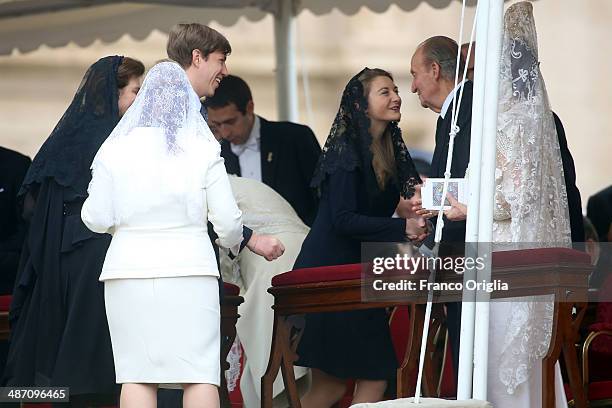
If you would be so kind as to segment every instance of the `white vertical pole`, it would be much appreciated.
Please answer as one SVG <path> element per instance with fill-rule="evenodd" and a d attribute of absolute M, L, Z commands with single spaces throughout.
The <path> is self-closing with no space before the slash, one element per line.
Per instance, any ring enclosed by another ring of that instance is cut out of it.
<path fill-rule="evenodd" d="M 474 258 L 478 255 L 475 244 L 478 240 L 481 171 L 485 86 L 485 70 L 487 59 L 487 41 L 490 0 L 480 0 L 477 7 L 476 22 L 476 42 L 475 61 L 471 132 L 468 210 L 466 225 L 466 252 L 465 256 Z M 472 386 L 474 351 L 474 339 L 476 306 L 475 301 L 476 297 L 474 291 L 463 291 L 460 336 L 460 349 L 458 373 L 458 400 L 466 400 L 472 398 Z M 476 279 L 475 269 L 465 271 L 464 282 Z"/>
<path fill-rule="evenodd" d="M 276 75 L 278 106 L 278 120 L 287 121 L 297 122 L 299 118 L 298 113 L 297 71 L 296 67 L 295 44 L 296 23 L 295 20 L 295 0 L 277 0 L 277 10 L 274 14 L 274 24 L 276 59 Z"/>
<path fill-rule="evenodd" d="M 495 170 L 497 122 L 500 62 L 503 27 L 503 0 L 490 0 L 486 65 L 485 78 L 486 87 L 484 91 L 484 108 L 481 175 L 481 183 L 478 237 L 480 243 L 491 243 L 494 202 L 495 180 L 494 176 Z M 483 400 L 487 400 L 488 348 L 489 326 L 489 295 L 482 291 L 479 295 L 476 305 L 476 314 L 474 348 L 474 357 L 473 398 Z M 484 251 L 479 250 L 479 256 L 485 256 L 485 267 L 482 271 L 478 271 L 478 281 L 491 281 L 491 267 L 490 244 L 484 246 Z"/>

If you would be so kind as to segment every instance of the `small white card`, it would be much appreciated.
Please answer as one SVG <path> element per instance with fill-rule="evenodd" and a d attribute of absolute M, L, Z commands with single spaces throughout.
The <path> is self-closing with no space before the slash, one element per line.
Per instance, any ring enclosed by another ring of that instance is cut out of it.
<path fill-rule="evenodd" d="M 440 206 L 442 205 L 442 195 L 444 182 L 444 178 L 427 178 L 421 190 L 423 208 L 430 210 L 440 210 Z M 448 188 L 447 192 L 460 202 L 465 204 L 467 201 L 468 193 L 466 180 L 463 178 L 450 178 L 448 184 Z M 443 210 L 450 209 L 450 204 L 447 198 L 445 197 Z"/>

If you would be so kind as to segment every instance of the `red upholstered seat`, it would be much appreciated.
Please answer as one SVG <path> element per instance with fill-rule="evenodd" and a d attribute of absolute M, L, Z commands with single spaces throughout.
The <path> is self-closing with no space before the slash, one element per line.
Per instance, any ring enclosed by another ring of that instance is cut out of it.
<path fill-rule="evenodd" d="M 588 395 L 590 401 L 603 400 L 608 400 L 612 399 L 612 380 L 608 381 L 601 381 L 589 384 Z"/>
<path fill-rule="evenodd" d="M 309 268 L 296 269 L 273 277 L 272 282 L 272 286 L 284 286 L 298 284 L 338 281 L 360 279 L 361 275 L 361 268 L 362 264 L 351 264 L 330 266 Z"/>
<path fill-rule="evenodd" d="M 605 400 L 612 401 L 612 380 L 608 381 L 603 381 L 592 383 L 588 385 L 588 397 L 589 401 L 598 401 Z M 564 384 L 565 391 L 566 397 L 569 401 L 573 399 L 573 395 L 569 386 L 569 384 Z M 608 405 L 600 405 L 603 406 L 610 406 Z"/>
<path fill-rule="evenodd" d="M 10 295 L 1 295 L 0 298 L 0 312 L 8 312 L 10 307 L 11 299 L 12 301 L 12 296 Z"/>
<path fill-rule="evenodd" d="M 590 264 L 590 256 L 584 252 L 566 248 L 540 248 L 536 249 L 529 249 L 493 252 L 493 267 L 504 267 L 561 263 L 571 263 Z M 285 286 L 297 284 L 301 284 L 338 281 L 360 279 L 362 270 L 362 264 L 348 264 L 342 265 L 297 269 L 275 276 L 272 280 L 272 287 Z"/>
<path fill-rule="evenodd" d="M 225 295 L 230 296 L 238 296 L 240 291 L 239 287 L 235 285 L 230 283 L 224 282 L 224 291 Z"/>
<path fill-rule="evenodd" d="M 535 249 L 530 249 L 503 251 L 494 252 L 492 258 L 492 263 L 494 267 L 505 267 L 529 265 L 535 265 L 559 263 L 568 263 L 591 264 L 590 255 L 585 252 L 567 248 L 539 248 Z"/>

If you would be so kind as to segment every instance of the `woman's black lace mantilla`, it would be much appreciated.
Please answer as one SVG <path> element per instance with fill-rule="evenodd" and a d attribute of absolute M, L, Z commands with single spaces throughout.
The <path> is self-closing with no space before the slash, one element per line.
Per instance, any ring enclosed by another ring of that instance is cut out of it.
<path fill-rule="evenodd" d="M 339 109 L 332 126 L 330 132 L 315 170 L 311 186 L 319 189 L 326 178 L 340 169 L 352 171 L 358 167 L 363 172 L 368 193 L 373 196 L 381 192 L 372 167 L 373 156 L 371 151 L 372 137 L 369 132 L 370 121 L 366 114 L 368 105 L 363 86 L 359 77 L 370 68 L 365 68 L 350 80 L 344 90 Z M 411 198 L 415 192 L 415 186 L 422 183 L 401 135 L 401 131 L 396 122 L 389 123 L 395 156 L 396 170 L 393 180 L 404 198 Z"/>
<path fill-rule="evenodd" d="M 88 69 L 70 105 L 35 157 L 22 185 L 19 195 L 27 193 L 34 184 L 40 184 L 47 178 L 53 179 L 62 186 L 69 188 L 77 195 L 85 197 L 91 176 L 89 168 L 94 157 L 101 145 L 119 121 L 118 102 L 117 71 L 123 57 L 110 55 L 99 60 Z"/>

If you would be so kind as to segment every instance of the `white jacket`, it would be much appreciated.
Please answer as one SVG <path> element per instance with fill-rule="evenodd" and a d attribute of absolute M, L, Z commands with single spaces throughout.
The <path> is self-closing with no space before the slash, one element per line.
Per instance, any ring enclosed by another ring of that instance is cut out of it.
<path fill-rule="evenodd" d="M 146 198 L 138 196 L 139 186 L 135 185 L 133 191 L 125 191 L 126 179 L 131 173 L 147 168 L 146 164 L 142 166 L 135 160 L 145 160 L 146 154 L 133 154 L 144 145 L 107 147 L 102 159 L 98 159 L 88 191 L 89 195 L 82 208 L 81 217 L 86 226 L 94 232 L 103 233 L 110 232 L 113 236 L 99 280 L 135 278 L 149 278 L 206 275 L 218 276 L 218 269 L 214 251 L 207 232 L 207 220 L 212 223 L 222 246 L 236 251 L 242 240 L 242 227 L 241 212 L 236 205 L 219 148 L 203 141 L 201 146 L 195 146 L 195 150 L 200 153 L 198 161 L 188 165 L 182 164 L 180 171 L 188 171 L 190 176 L 196 175 L 201 184 L 197 202 L 201 204 L 201 220 L 195 221 L 188 216 L 187 203 L 194 192 L 178 198 L 159 194 L 155 199 L 155 206 L 143 212 L 136 212 L 121 220 L 114 216 L 113 202 L 118 202 L 114 196 L 118 190 L 135 196 L 127 199 L 142 200 Z M 128 152 L 135 163 L 126 165 L 125 154 L 119 152 Z M 156 137 L 150 132 L 143 132 L 143 137 Z M 114 180 L 122 180 L 123 189 L 119 188 Z M 182 178 L 178 172 L 174 177 Z"/>

